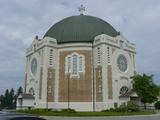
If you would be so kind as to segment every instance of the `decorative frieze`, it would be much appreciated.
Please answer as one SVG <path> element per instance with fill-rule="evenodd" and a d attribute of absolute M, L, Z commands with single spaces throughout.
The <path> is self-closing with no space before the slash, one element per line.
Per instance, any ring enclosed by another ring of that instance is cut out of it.
<path fill-rule="evenodd" d="M 100 66 L 99 65 L 96 69 L 96 102 L 102 102 L 102 67 Z"/>
<path fill-rule="evenodd" d="M 48 67 L 48 74 L 47 87 L 47 98 L 48 102 L 54 102 L 54 95 L 55 81 L 55 68 L 54 70 L 51 66 L 49 69 Z"/>

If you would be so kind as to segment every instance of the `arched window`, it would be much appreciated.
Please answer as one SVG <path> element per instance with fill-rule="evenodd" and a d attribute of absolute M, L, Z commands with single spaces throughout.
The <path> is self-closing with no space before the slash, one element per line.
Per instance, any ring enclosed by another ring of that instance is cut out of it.
<path fill-rule="evenodd" d="M 84 56 L 76 53 L 73 53 L 73 54 L 66 56 L 65 61 L 65 73 L 69 73 L 74 76 L 77 75 L 79 75 L 79 72 L 82 73 L 84 72 L 84 67 L 85 69 L 84 63 L 85 65 L 85 60 Z"/>
<path fill-rule="evenodd" d="M 68 57 L 68 71 L 70 74 L 71 70 L 71 57 Z"/>
<path fill-rule="evenodd" d="M 83 71 L 83 63 L 82 65 L 83 60 L 82 56 L 79 56 L 79 71 Z"/>
<path fill-rule="evenodd" d="M 73 69 L 72 74 L 75 75 L 77 74 L 77 55 L 73 55 Z"/>

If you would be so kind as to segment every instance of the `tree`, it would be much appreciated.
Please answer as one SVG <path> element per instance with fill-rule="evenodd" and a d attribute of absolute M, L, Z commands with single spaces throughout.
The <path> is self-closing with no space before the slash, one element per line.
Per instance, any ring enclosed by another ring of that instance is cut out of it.
<path fill-rule="evenodd" d="M 0 96 L 1 100 L 0 99 L 1 105 L 0 107 L 3 108 L 7 108 L 12 109 L 16 108 L 16 104 L 17 98 L 19 94 L 23 93 L 23 91 L 22 87 L 19 87 L 16 94 L 15 93 L 14 89 L 12 87 L 9 92 L 8 88 L 7 90 L 6 88 L 5 94 Z"/>
<path fill-rule="evenodd" d="M 17 97 L 18 95 L 23 93 L 23 88 L 20 86 L 17 91 Z"/>
<path fill-rule="evenodd" d="M 14 98 L 15 100 L 14 95 L 15 97 L 14 93 L 14 89 L 12 88 L 9 93 L 9 103 L 8 107 L 11 108 L 15 108 L 15 104 L 13 103 L 15 102 Z"/>
<path fill-rule="evenodd" d="M 158 109 L 159 112 L 160 108 L 160 101 L 157 101 L 155 104 L 155 108 Z"/>
<path fill-rule="evenodd" d="M 4 99 L 4 107 L 8 107 L 9 105 L 9 98 L 10 100 L 9 96 L 9 92 L 8 88 L 5 92 Z"/>
<path fill-rule="evenodd" d="M 158 98 L 159 92 L 159 88 L 153 81 L 153 75 L 145 75 L 147 74 L 140 75 L 138 74 L 132 77 L 133 79 L 133 88 L 136 92 L 141 100 L 141 102 L 145 103 L 144 104 L 144 108 L 146 109 L 146 103 L 152 103 L 158 99 L 157 96 Z"/>
<path fill-rule="evenodd" d="M 0 108 L 4 108 L 5 104 L 4 103 L 4 95 L 1 95 L 0 98 L 1 105 Z"/>

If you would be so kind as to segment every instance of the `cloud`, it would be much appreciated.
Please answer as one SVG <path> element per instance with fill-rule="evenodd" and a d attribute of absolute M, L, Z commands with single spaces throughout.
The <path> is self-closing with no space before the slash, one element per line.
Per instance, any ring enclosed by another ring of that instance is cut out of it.
<path fill-rule="evenodd" d="M 77 8 L 80 4 L 84 4 L 86 6 L 86 10 L 85 14 L 89 15 L 96 16 L 103 19 L 115 27 L 117 31 L 121 31 L 129 41 L 136 43 L 137 47 L 137 61 L 138 71 L 142 73 L 151 73 L 155 75 L 155 79 L 157 83 L 160 83 L 160 66 L 159 62 L 160 58 L 160 42 L 159 38 L 160 24 L 158 24 L 160 20 L 160 13 L 159 15 L 160 7 L 160 0 L 143 0 L 139 1 L 123 0 L 99 0 L 97 3 L 97 0 L 76 0 L 72 1 L 64 0 L 26 0 L 28 1 L 16 0 L 13 1 L 9 0 L 0 0 L 0 17 L 1 15 L 0 24 L 0 69 L 0 92 L 3 92 L 6 88 L 17 87 L 23 84 L 24 80 L 25 52 L 26 48 L 30 45 L 35 35 L 42 37 L 49 28 L 54 24 L 60 20 L 66 17 L 79 14 Z"/>

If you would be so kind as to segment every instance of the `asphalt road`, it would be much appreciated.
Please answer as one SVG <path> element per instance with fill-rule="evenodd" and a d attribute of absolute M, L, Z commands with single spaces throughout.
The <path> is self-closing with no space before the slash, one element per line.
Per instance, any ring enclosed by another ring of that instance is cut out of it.
<path fill-rule="evenodd" d="M 157 115 L 153 115 L 141 116 L 125 116 L 111 117 L 43 117 L 46 118 L 48 120 L 160 120 L 160 114 L 155 114 Z"/>
<path fill-rule="evenodd" d="M 14 120 L 45 120 L 38 117 L 39 116 L 34 116 L 30 115 L 17 113 L 13 112 L 6 112 L 0 111 L 0 120 L 8 120 L 12 118 L 17 118 Z"/>
<path fill-rule="evenodd" d="M 42 117 L 48 120 L 160 120 L 160 114 L 156 114 L 154 115 L 149 115 L 133 116 L 124 116 L 108 117 Z M 13 114 L 5 112 L 1 112 L 0 110 L 0 120 L 4 120 L 7 118 L 5 117 L 13 116 Z M 17 115 L 18 117 L 18 114 Z"/>

